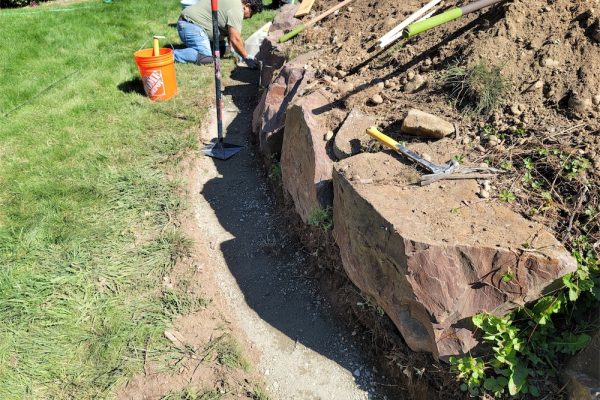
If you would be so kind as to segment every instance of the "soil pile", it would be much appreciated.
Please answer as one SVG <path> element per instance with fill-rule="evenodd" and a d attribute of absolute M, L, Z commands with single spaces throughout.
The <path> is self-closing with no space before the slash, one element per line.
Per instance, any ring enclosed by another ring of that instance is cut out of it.
<path fill-rule="evenodd" d="M 339 127 L 347 112 L 354 108 L 374 117 L 387 134 L 403 140 L 414 141 L 414 137 L 400 135 L 400 126 L 409 109 L 416 108 L 446 119 L 455 125 L 458 153 L 448 154 L 470 164 L 484 162 L 507 171 L 491 184 L 485 183 L 484 198 L 501 196 L 520 212 L 544 223 L 566 242 L 573 236 L 585 233 L 598 247 L 598 169 L 600 165 L 600 32 L 600 2 L 581 0 L 517 0 L 504 2 L 433 29 L 406 41 L 401 41 L 386 49 L 380 49 L 378 39 L 422 5 L 423 1 L 357 0 L 287 44 L 285 51 L 289 58 L 312 51 L 314 55 L 302 63 L 313 77 L 305 88 L 304 94 L 322 86 L 332 95 L 332 110 L 327 112 L 329 125 Z M 501 87 L 491 98 L 491 107 L 481 107 L 481 100 L 472 98 L 462 90 L 464 73 L 479 68 L 487 75 L 499 73 Z M 316 15 L 338 3 L 331 0 L 318 2 L 312 11 Z"/>

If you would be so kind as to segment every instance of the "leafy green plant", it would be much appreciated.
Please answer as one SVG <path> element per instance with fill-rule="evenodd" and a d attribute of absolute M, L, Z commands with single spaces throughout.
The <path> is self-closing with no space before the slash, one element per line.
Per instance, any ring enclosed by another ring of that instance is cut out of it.
<path fill-rule="evenodd" d="M 485 61 L 481 60 L 476 64 L 470 67 L 455 65 L 449 68 L 442 78 L 442 82 L 445 87 L 450 90 L 450 94 L 456 101 L 457 105 L 469 109 L 471 109 L 480 114 L 489 115 L 501 105 L 508 90 L 508 84 L 505 78 L 501 75 L 500 68 L 496 67 L 490 67 Z"/>
<path fill-rule="evenodd" d="M 499 194 L 500 201 L 501 200 L 505 202 L 510 203 L 511 203 L 515 201 L 516 200 L 516 196 L 510 191 L 506 190 L 502 190 Z"/>
<path fill-rule="evenodd" d="M 511 396 L 526 394 L 536 397 L 540 394 L 540 388 L 547 378 L 558 375 L 560 356 L 574 354 L 586 346 L 590 339 L 587 331 L 593 331 L 594 316 L 600 300 L 600 270 L 597 257 L 587 239 L 581 237 L 576 240 L 577 248 L 572 252 L 578 262 L 577 271 L 562 278 L 563 288 L 538 300 L 532 304 L 518 309 L 503 317 L 486 314 L 473 316 L 473 322 L 480 332 L 482 341 L 490 345 L 491 350 L 488 355 L 476 358 L 470 356 L 450 358 L 450 362 L 459 379 L 463 381 L 461 388 L 474 396 L 483 391 L 498 397 L 507 393 Z"/>
<path fill-rule="evenodd" d="M 278 182 L 281 180 L 282 176 L 281 166 L 279 162 L 275 161 L 273 161 L 269 169 L 268 177 L 272 180 Z"/>
<path fill-rule="evenodd" d="M 323 231 L 328 232 L 332 229 L 333 225 L 333 211 L 331 207 L 324 208 L 313 208 L 309 213 L 307 223 L 312 226 L 321 227 Z"/>

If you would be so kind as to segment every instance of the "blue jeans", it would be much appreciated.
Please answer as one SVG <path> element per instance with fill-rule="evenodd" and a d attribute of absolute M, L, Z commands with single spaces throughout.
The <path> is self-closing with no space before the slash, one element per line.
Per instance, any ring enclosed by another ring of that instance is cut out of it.
<path fill-rule="evenodd" d="M 177 29 L 180 37 L 186 48 L 174 50 L 174 57 L 176 62 L 185 63 L 196 63 L 199 57 L 203 56 L 208 57 L 212 57 L 210 41 L 204 29 L 192 23 L 180 19 L 177 23 Z"/>

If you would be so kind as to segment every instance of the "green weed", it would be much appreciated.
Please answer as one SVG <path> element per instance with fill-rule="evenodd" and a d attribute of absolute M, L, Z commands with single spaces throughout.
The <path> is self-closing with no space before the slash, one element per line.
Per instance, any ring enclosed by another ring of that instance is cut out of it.
<path fill-rule="evenodd" d="M 172 392 L 163 397 L 159 400 L 220 400 L 224 398 L 226 394 L 215 390 L 198 390 L 190 387 L 177 392 Z"/>
<path fill-rule="evenodd" d="M 441 79 L 444 86 L 450 90 L 451 97 L 454 98 L 458 106 L 473 110 L 480 114 L 489 115 L 501 105 L 508 89 L 508 84 L 505 78 L 501 76 L 500 68 L 494 67 L 489 67 L 485 61 L 481 60 L 472 67 L 467 67 L 455 65 L 448 69 Z"/>
<path fill-rule="evenodd" d="M 508 203 L 512 203 L 516 200 L 516 196 L 511 192 L 507 190 L 502 190 L 499 194 L 499 199 L 503 201 Z"/>
<path fill-rule="evenodd" d="M 264 388 L 260 386 L 257 386 L 252 392 L 249 397 L 253 400 L 270 400 L 270 398 Z"/>
<path fill-rule="evenodd" d="M 580 237 L 575 241 L 576 249 L 572 252 L 578 263 L 577 271 L 562 277 L 563 287 L 542 298 L 503 317 L 498 317 L 486 314 L 473 316 L 473 323 L 481 330 L 483 341 L 491 346 L 492 351 L 488 356 L 476 358 L 470 357 L 451 357 L 450 362 L 454 370 L 463 382 L 462 389 L 475 395 L 485 391 L 499 397 L 506 393 L 512 396 L 528 394 L 534 397 L 540 395 L 540 388 L 546 384 L 548 377 L 557 377 L 562 355 L 572 355 L 585 347 L 591 338 L 589 334 L 597 330 L 596 311 L 600 295 L 600 268 L 596 253 L 585 237 Z"/>
<path fill-rule="evenodd" d="M 249 371 L 250 365 L 245 359 L 242 354 L 238 342 L 230 334 L 225 333 L 220 336 L 210 341 L 206 347 L 204 352 L 205 356 L 213 355 L 215 360 L 220 364 L 232 368 L 239 368 L 245 371 Z"/>
<path fill-rule="evenodd" d="M 322 228 L 324 232 L 329 232 L 333 226 L 333 211 L 331 207 L 324 208 L 315 208 L 310 211 L 308 217 L 307 221 L 309 225 Z"/>

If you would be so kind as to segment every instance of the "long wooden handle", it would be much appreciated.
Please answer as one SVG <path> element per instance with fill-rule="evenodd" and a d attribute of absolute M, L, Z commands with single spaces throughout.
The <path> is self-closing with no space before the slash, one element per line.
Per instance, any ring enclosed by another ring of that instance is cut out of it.
<path fill-rule="evenodd" d="M 355 0 L 346 0 L 333 7 L 316 17 L 311 20 L 305 24 L 299 24 L 293 29 L 287 33 L 279 37 L 278 40 L 279 43 L 283 43 L 289 40 L 294 37 L 300 33 L 308 27 L 315 24 L 336 11 L 341 8 Z"/>
<path fill-rule="evenodd" d="M 307 23 L 305 24 L 307 27 L 312 25 L 320 21 L 336 11 L 345 6 L 355 0 L 346 0 L 342 2 L 319 15 L 312 19 Z"/>

